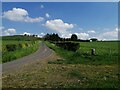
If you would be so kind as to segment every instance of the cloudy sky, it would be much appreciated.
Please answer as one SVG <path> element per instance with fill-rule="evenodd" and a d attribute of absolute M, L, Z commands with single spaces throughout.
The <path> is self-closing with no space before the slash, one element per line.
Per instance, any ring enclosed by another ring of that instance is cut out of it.
<path fill-rule="evenodd" d="M 42 3 L 44 2 L 36 2 L 38 3 L 32 2 L 33 3 L 28 2 L 20 3 L 21 2 L 15 3 L 10 3 L 4 2 L 2 5 L 2 22 L 3 24 L 1 28 L 0 26 L 0 30 L 2 30 L 2 35 L 6 35 L 25 34 L 23 33 L 30 34 L 38 34 L 40 37 L 45 35 L 47 33 L 57 33 L 62 37 L 71 37 L 71 34 L 75 33 L 80 39 L 88 39 L 94 37 L 104 40 L 110 40 L 117 39 L 118 37 L 118 6 L 117 2 L 102 2 L 104 3 L 96 2 L 84 2 L 74 3 L 66 2 L 68 3 L 63 2 L 59 3 L 48 2 Z"/>

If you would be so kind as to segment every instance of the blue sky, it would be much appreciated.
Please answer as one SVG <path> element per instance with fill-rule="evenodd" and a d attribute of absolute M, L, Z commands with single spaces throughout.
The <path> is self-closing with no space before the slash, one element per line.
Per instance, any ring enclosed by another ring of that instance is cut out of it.
<path fill-rule="evenodd" d="M 5 35 L 22 34 L 26 33 L 31 34 L 37 34 L 40 36 L 42 36 L 47 33 L 57 33 L 62 37 L 70 37 L 72 33 L 74 33 L 78 35 L 78 38 L 84 39 L 88 39 L 94 37 L 95 37 L 99 39 L 109 40 L 110 39 L 117 39 L 118 25 L 118 3 L 116 2 L 91 2 L 67 3 L 63 2 L 63 3 L 43 2 L 36 2 L 38 3 L 33 2 L 19 3 L 21 2 L 15 3 L 11 3 L 13 2 L 7 3 L 4 2 L 2 5 L 2 21 L 3 25 L 2 29 L 3 33 L 1 34 Z"/>

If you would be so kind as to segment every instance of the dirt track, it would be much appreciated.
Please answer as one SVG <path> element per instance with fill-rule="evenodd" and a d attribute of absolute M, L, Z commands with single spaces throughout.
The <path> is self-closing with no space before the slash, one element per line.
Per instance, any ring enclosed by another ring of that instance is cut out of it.
<path fill-rule="evenodd" d="M 19 67 L 24 65 L 27 64 L 40 60 L 43 60 L 53 54 L 53 51 L 49 48 L 43 43 L 41 43 L 40 47 L 36 52 L 32 54 L 19 59 L 9 62 L 2 64 L 2 72 L 14 70 L 14 69 L 19 68 Z"/>

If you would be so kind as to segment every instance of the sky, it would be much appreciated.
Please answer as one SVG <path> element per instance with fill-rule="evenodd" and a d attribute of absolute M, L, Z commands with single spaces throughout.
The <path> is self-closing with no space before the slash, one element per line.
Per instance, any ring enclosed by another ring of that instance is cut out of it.
<path fill-rule="evenodd" d="M 118 3 L 116 2 L 79 2 L 75 3 L 71 2 L 45 2 L 19 2 L 3 2 L 2 5 L 2 17 L 1 15 L 2 21 L 2 27 L 0 27 L 3 36 L 7 35 L 32 34 L 36 34 L 40 37 L 44 36 L 47 33 L 58 33 L 60 37 L 68 38 L 71 37 L 72 34 L 76 34 L 77 35 L 79 39 L 89 39 L 94 37 L 99 39 L 102 40 L 114 40 L 118 39 Z"/>

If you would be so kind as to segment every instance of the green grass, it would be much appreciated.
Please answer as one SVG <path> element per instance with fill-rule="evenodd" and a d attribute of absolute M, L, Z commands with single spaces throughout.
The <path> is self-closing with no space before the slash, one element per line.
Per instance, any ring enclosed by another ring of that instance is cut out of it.
<path fill-rule="evenodd" d="M 73 83 L 66 83 L 64 87 L 73 88 L 118 88 L 119 84 L 118 78 L 119 76 L 117 65 L 118 65 L 118 43 L 120 43 L 116 41 L 114 42 L 110 41 L 112 42 L 80 42 L 80 48 L 75 52 L 68 51 L 58 47 L 53 44 L 46 42 L 47 45 L 52 49 L 59 55 L 63 58 L 66 60 L 64 60 L 48 61 L 48 64 L 55 65 L 71 65 L 75 66 L 75 68 L 71 68 L 69 71 L 67 70 L 64 71 L 67 72 L 67 77 L 72 79 L 73 81 L 74 79 Z M 93 47 L 96 51 L 96 55 L 91 55 L 91 50 Z M 110 68 L 113 67 L 114 69 Z M 78 82 L 74 81 L 77 80 Z"/>
<path fill-rule="evenodd" d="M 12 36 L 4 36 L 0 37 L 0 39 L 1 37 L 3 41 L 6 40 L 11 40 L 24 41 L 30 41 L 41 40 L 41 38 L 34 37 L 32 36 L 27 36 L 19 35 L 16 35 Z"/>
<path fill-rule="evenodd" d="M 6 53 L 2 54 L 2 61 L 3 63 L 11 61 L 22 57 L 30 54 L 38 50 L 40 43 L 41 42 L 36 42 L 36 43 L 32 45 L 29 47 L 22 48 L 14 51 L 8 52 L 4 52 Z M 19 43 L 24 43 L 26 42 L 22 42 L 22 41 Z M 18 41 L 14 41 L 12 42 L 16 42 Z M 6 40 L 5 42 L 7 42 Z M 8 42 L 9 44 L 9 41 Z M 30 41 L 29 42 L 30 44 Z"/>
<path fill-rule="evenodd" d="M 0 48 L 0 51 L 2 55 L 2 59 L 0 59 L 0 62 L 3 63 L 11 61 L 22 57 L 30 54 L 38 50 L 38 49 L 40 45 L 40 40 L 37 38 L 30 36 L 25 36 L 18 35 L 14 36 L 3 36 L 2 39 L 2 46 L 1 44 L 2 48 Z M 6 45 L 9 45 L 11 49 L 13 47 L 10 45 L 14 45 L 17 47 L 13 50 L 15 51 L 9 51 L 6 47 Z"/>
<path fill-rule="evenodd" d="M 61 61 L 52 61 L 48 63 L 65 64 L 83 64 L 98 65 L 102 65 L 106 64 L 104 65 L 117 64 L 118 62 L 118 42 L 80 42 L 80 48 L 75 52 L 65 50 L 56 46 L 55 45 L 48 42 L 45 43 L 52 49 L 56 51 L 56 53 L 57 53 L 62 57 L 66 59 L 67 60 Z M 94 55 L 91 55 L 91 49 L 94 48 L 96 49 L 96 55 L 92 56 Z"/>
<path fill-rule="evenodd" d="M 104 53 L 104 49 L 114 47 L 111 50 L 115 51 L 116 54 L 113 54 L 112 52 L 112 56 L 116 56 L 117 57 L 117 48 L 114 46 L 117 46 L 117 42 L 106 43 L 102 42 L 94 42 L 90 43 L 84 42 L 85 43 L 80 43 L 80 47 L 81 46 L 77 52 L 73 52 L 65 50 L 55 46 L 55 45 L 48 42 L 46 42 L 47 45 L 54 50 L 59 55 L 54 55 L 45 60 L 34 62 L 36 63 L 30 63 L 20 68 L 19 73 L 18 71 L 9 73 L 3 73 L 3 77 L 2 82 L 3 88 L 48 88 L 93 88 L 119 88 L 119 83 L 118 78 L 120 75 L 120 74 L 118 71 L 118 66 L 116 62 L 115 58 L 108 60 L 109 58 L 106 56 L 110 54 L 106 52 Z M 103 51 L 97 51 L 96 56 L 91 56 L 90 52 L 86 54 L 86 52 L 90 51 L 92 47 L 93 48 L 94 48 L 96 47 L 96 50 L 100 48 L 103 48 Z M 58 61 L 58 58 L 60 58 L 62 59 Z M 66 60 L 62 60 L 63 57 Z M 104 56 L 104 58 L 102 57 L 100 56 Z M 110 44 L 111 46 L 108 45 Z M 100 46 L 96 46 L 97 45 L 98 45 Z M 104 61 L 107 60 L 109 61 Z M 94 61 L 93 59 L 94 57 Z"/>

